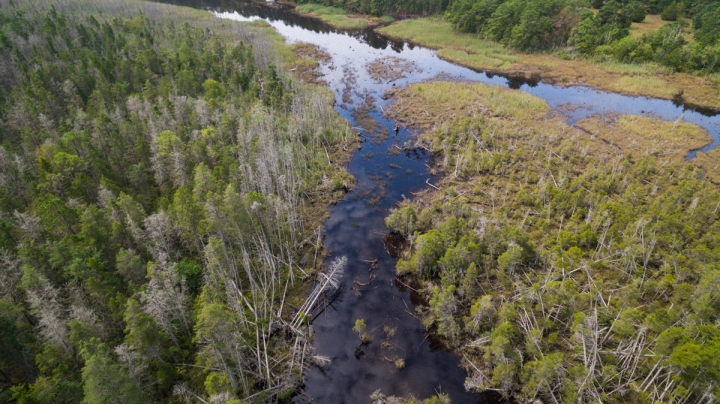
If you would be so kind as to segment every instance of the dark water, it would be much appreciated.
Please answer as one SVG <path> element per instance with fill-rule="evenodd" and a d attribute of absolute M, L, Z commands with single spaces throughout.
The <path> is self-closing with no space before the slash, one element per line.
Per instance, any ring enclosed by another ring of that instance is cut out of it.
<path fill-rule="evenodd" d="M 298 403 L 309 397 L 318 403 L 364 403 L 378 389 L 388 395 L 414 396 L 423 399 L 440 392 L 449 394 L 453 403 L 500 403 L 496 394 L 467 393 L 464 388 L 465 375 L 459 366 L 460 359 L 432 341 L 414 314 L 417 295 L 396 280 L 394 273 L 395 260 L 389 256 L 382 242 L 383 235 L 387 233 L 383 220 L 403 197 L 411 198 L 412 194 L 438 179 L 428 175 L 428 166 L 433 164 L 431 156 L 421 150 L 394 154 L 389 151 L 413 137 L 411 133 L 403 128 L 397 136 L 393 132 L 393 124 L 382 117 L 381 111 L 388 103 L 379 96 L 394 84 L 398 86 L 442 76 L 449 78 L 508 86 L 538 96 L 566 115 L 570 124 L 590 115 L 617 112 L 657 117 L 668 120 L 682 119 L 705 127 L 715 140 L 702 150 L 708 150 L 720 144 L 720 117 L 709 111 L 695 110 L 670 101 L 627 96 L 599 91 L 582 86 L 562 87 L 477 72 L 439 59 L 434 51 L 384 37 L 369 30 L 342 31 L 332 28 L 317 20 L 290 13 L 286 6 L 219 0 L 173 1 L 172 3 L 213 10 L 218 17 L 244 21 L 264 19 L 291 42 L 298 41 L 312 43 L 326 50 L 333 60 L 321 68 L 325 80 L 336 95 L 338 112 L 354 126 L 360 126 L 353 114 L 365 108 L 379 126 L 365 124 L 362 148 L 355 153 L 348 165 L 348 171 L 358 179 L 357 187 L 336 205 L 330 208 L 330 217 L 326 222 L 325 248 L 334 257 L 347 255 L 348 265 L 341 283 L 341 294 L 330 307 L 313 321 L 317 353 L 333 360 L 324 370 L 313 368 L 306 375 L 305 394 L 296 398 Z M 399 57 L 413 71 L 392 82 L 377 83 L 368 73 L 367 64 L 377 60 L 391 60 Z M 352 329 L 356 319 L 364 319 L 373 342 L 361 347 L 359 337 Z M 403 358 L 406 366 L 399 370 L 392 362 Z M 372 270 L 369 260 L 378 262 Z"/>

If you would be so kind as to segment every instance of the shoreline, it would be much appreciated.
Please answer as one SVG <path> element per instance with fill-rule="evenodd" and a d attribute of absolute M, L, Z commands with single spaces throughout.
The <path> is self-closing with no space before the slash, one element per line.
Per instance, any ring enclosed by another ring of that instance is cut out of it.
<path fill-rule="evenodd" d="M 457 46 L 434 44 L 411 35 L 399 35 L 388 32 L 392 27 L 411 21 L 437 19 L 438 17 L 415 17 L 387 23 L 378 18 L 359 14 L 341 14 L 349 18 L 366 18 L 366 23 L 361 26 L 346 26 L 335 23 L 319 14 L 299 11 L 297 7 L 302 5 L 291 2 L 278 2 L 291 7 L 293 13 L 317 19 L 338 29 L 356 30 L 370 29 L 389 38 L 436 50 L 439 58 L 451 63 L 481 72 L 532 81 L 542 81 L 549 84 L 565 87 L 576 86 L 585 86 L 593 89 L 625 95 L 670 100 L 683 105 L 687 108 L 709 113 L 720 112 L 720 83 L 714 83 L 711 79 L 697 74 L 673 72 L 669 73 L 621 73 L 612 70 L 625 69 L 644 69 L 652 65 L 616 64 L 597 62 L 580 58 L 566 60 L 554 54 L 540 53 L 525 53 L 509 50 L 508 58 L 520 60 L 511 62 L 506 68 L 491 67 L 480 63 L 470 63 L 459 59 L 463 57 L 472 60 L 473 57 L 487 59 L 487 54 L 475 52 L 466 46 Z M 472 41 L 487 42 L 463 33 L 453 32 L 459 38 L 466 37 Z M 496 46 L 502 46 L 497 43 L 491 43 Z M 447 53 L 453 53 L 454 57 Z"/>
<path fill-rule="evenodd" d="M 522 59 L 518 62 L 513 62 L 506 68 L 495 68 L 464 62 L 455 57 L 448 56 L 447 52 L 460 52 L 469 58 L 476 56 L 485 58 L 486 55 L 475 52 L 464 46 L 446 46 L 435 44 L 410 36 L 396 35 L 387 32 L 388 28 L 402 24 L 403 20 L 384 27 L 376 28 L 375 31 L 390 38 L 435 50 L 439 58 L 448 62 L 481 72 L 532 81 L 542 81 L 549 84 L 565 87 L 584 86 L 598 90 L 625 95 L 669 100 L 683 104 L 686 108 L 711 112 L 720 112 L 720 85 L 703 76 L 686 73 L 670 73 L 624 74 L 611 71 L 612 67 L 603 63 L 580 59 L 565 60 L 552 54 L 511 53 L 512 57 Z M 635 89 L 621 88 L 624 84 L 619 82 L 626 78 L 639 78 L 651 83 L 654 87 L 640 87 Z M 631 65 L 623 64 L 616 68 L 644 67 L 641 65 Z M 455 33 L 459 36 L 470 36 L 469 34 Z M 555 69 L 551 69 L 548 65 L 555 65 Z M 483 40 L 472 38 L 479 43 Z M 546 62 L 544 66 L 538 62 Z"/>

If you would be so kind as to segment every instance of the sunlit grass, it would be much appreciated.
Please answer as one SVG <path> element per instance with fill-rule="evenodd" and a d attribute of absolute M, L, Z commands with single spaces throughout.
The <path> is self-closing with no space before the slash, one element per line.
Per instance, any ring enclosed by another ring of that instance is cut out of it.
<path fill-rule="evenodd" d="M 457 82 L 428 82 L 410 85 L 405 89 L 396 94 L 397 101 L 392 108 L 393 113 L 397 119 L 424 128 L 430 128 L 441 123 L 468 116 L 487 113 L 499 117 L 511 117 L 518 120 L 527 121 L 540 119 L 546 115 L 550 107 L 541 99 L 526 93 L 492 85 Z"/>
<path fill-rule="evenodd" d="M 438 52 L 438 56 L 444 59 L 449 60 L 462 65 L 480 69 L 490 69 L 507 68 L 510 64 L 498 58 L 493 57 L 492 55 L 480 54 L 469 54 L 465 51 L 452 49 L 440 49 Z"/>
<path fill-rule="evenodd" d="M 356 28 L 361 28 L 371 24 L 372 20 L 370 17 L 355 15 L 348 15 L 345 9 L 334 7 L 326 6 L 315 4 L 307 4 L 296 7 L 297 12 L 311 14 L 336 27 L 349 29 Z"/>
<path fill-rule="evenodd" d="M 380 31 L 389 35 L 408 39 L 433 48 L 449 48 L 457 50 L 462 50 L 468 53 L 490 54 L 497 55 L 510 56 L 510 52 L 499 44 L 495 42 L 483 40 L 474 35 L 457 32 L 450 23 L 440 18 L 434 17 L 423 18 L 403 20 L 389 26 L 381 28 Z"/>
<path fill-rule="evenodd" d="M 314 13 L 324 15 L 333 15 L 346 14 L 346 11 L 344 9 L 335 7 L 319 5 L 320 4 L 304 4 L 306 5 L 301 5 L 296 8 L 298 11 L 306 13 Z"/>
<path fill-rule="evenodd" d="M 687 154 L 687 150 L 700 148 L 710 143 L 713 139 L 706 130 L 694 124 L 679 120 L 675 121 L 667 121 L 635 115 L 624 115 L 605 123 L 598 118 L 592 118 L 579 121 L 575 125 L 619 147 L 625 152 L 635 155 L 651 155 L 661 158 L 669 157 L 678 162 L 682 162 Z"/>
<path fill-rule="evenodd" d="M 682 89 L 684 99 L 694 104 L 709 107 L 720 107 L 720 100 L 717 96 L 717 90 L 710 87 L 720 85 L 720 74 L 703 79 L 695 75 L 673 73 L 671 69 L 653 63 L 631 64 L 608 61 L 599 62 L 581 58 L 563 58 L 560 54 L 546 53 L 529 53 L 514 52 L 496 42 L 485 40 L 476 35 L 457 32 L 449 22 L 437 17 L 400 20 L 378 30 L 382 33 L 414 42 L 438 50 L 439 57 L 475 69 L 509 73 L 524 76 L 539 77 L 553 83 L 568 85 L 580 84 L 625 94 L 671 99 Z M 646 26 L 659 25 L 652 15 Z"/>
<path fill-rule="evenodd" d="M 661 27 L 672 22 L 662 20 L 660 14 L 656 15 L 647 15 L 644 21 L 639 23 L 635 23 L 633 22 L 630 28 L 630 35 L 635 38 L 640 38 L 641 36 L 646 34 L 651 35 Z M 684 20 L 688 23 L 688 28 L 685 33 L 685 38 L 689 40 L 692 39 L 693 30 L 692 29 L 692 22 L 689 18 Z"/>
<path fill-rule="evenodd" d="M 434 48 L 439 48 L 438 55 L 447 60 L 477 69 L 508 69 L 511 63 L 520 61 L 519 57 L 512 54 L 505 48 L 498 43 L 481 39 L 474 35 L 457 32 L 450 23 L 436 17 L 404 20 L 392 25 L 380 29 L 380 31 L 389 35 L 411 40 L 426 46 Z"/>
<path fill-rule="evenodd" d="M 672 70 L 665 66 L 650 62 L 646 63 L 634 64 L 618 62 L 613 60 L 609 60 L 598 63 L 604 70 L 614 73 L 640 75 L 665 74 L 671 74 Z"/>
<path fill-rule="evenodd" d="M 606 86 L 609 90 L 625 93 L 636 94 L 641 94 L 651 92 L 657 96 L 662 96 L 669 99 L 678 93 L 678 89 L 671 86 L 665 81 L 651 76 L 623 76 L 616 80 L 608 83 Z"/>

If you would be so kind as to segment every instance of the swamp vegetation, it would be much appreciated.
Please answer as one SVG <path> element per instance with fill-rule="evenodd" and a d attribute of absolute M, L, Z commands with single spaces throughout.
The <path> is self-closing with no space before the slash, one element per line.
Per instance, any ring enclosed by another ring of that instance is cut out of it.
<path fill-rule="evenodd" d="M 130 0 L 80 1 L 0 1 L 0 402 L 37 403 L 105 403 L 278 401 L 295 391 L 312 355 L 301 307 L 311 313 L 311 302 L 303 304 L 309 283 L 322 263 L 321 219 L 351 181 L 337 157 L 353 137 L 347 125 L 333 109 L 333 97 L 327 90 L 308 86 L 285 72 L 286 62 L 310 68 L 317 62 L 300 58 L 264 23 L 243 24 L 219 19 L 203 11 Z"/>
<path fill-rule="evenodd" d="M 442 156 L 437 166 L 445 175 L 438 187 L 400 205 L 386 220 L 387 226 L 409 242 L 396 266 L 398 275 L 412 277 L 428 303 L 421 311 L 426 326 L 435 330 L 462 357 L 468 376 L 465 387 L 478 390 L 495 389 L 522 402 L 542 402 L 673 403 L 713 403 L 720 399 L 720 271 L 717 266 L 720 252 L 720 216 L 716 166 L 704 159 L 685 161 L 686 151 L 712 141 L 705 131 L 691 124 L 624 115 L 588 118 L 570 127 L 541 100 L 518 91 L 480 84 L 438 82 L 412 85 L 396 93 L 397 100 L 390 115 L 428 129 L 419 140 Z M 412 117 L 428 115 L 434 119 L 414 121 Z"/>

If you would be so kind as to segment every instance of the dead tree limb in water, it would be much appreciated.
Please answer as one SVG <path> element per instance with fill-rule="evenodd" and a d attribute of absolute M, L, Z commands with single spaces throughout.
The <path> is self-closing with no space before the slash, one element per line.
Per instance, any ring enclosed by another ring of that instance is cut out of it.
<path fill-rule="evenodd" d="M 347 263 L 347 257 L 343 256 L 335 259 L 329 266 L 326 273 L 320 273 L 319 276 L 321 280 L 297 312 L 290 324 L 294 328 L 298 328 L 302 321 L 304 315 L 311 312 L 322 294 L 328 291 L 338 290 L 339 286 L 339 279 L 343 272 Z"/>

